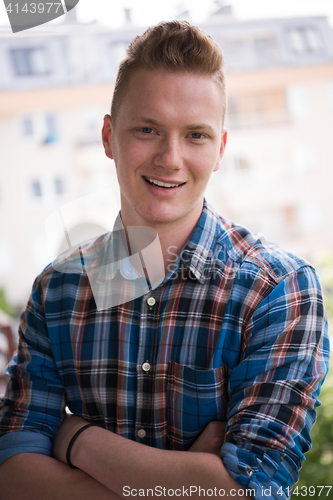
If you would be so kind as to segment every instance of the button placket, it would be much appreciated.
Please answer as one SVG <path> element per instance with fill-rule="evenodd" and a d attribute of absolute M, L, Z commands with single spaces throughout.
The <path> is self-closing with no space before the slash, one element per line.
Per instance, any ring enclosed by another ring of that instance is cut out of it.
<path fill-rule="evenodd" d="M 151 402 L 153 397 L 153 378 L 156 343 L 155 339 L 156 331 L 156 324 L 157 318 L 153 310 L 158 300 L 150 294 L 143 298 L 141 305 L 140 338 L 139 343 L 140 343 L 137 360 L 137 372 L 138 376 L 137 383 L 137 404 L 135 432 L 137 441 L 141 441 L 147 444 L 151 443 L 151 431 L 150 431 L 152 416 Z"/>

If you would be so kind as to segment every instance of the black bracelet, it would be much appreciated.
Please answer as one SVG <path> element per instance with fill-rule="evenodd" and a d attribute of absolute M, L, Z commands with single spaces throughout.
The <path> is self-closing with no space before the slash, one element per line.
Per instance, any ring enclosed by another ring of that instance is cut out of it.
<path fill-rule="evenodd" d="M 77 469 L 71 462 L 70 457 L 70 453 L 73 446 L 78 436 L 86 429 L 92 426 L 97 426 L 99 425 L 92 423 L 90 423 L 82 427 L 75 433 L 70 442 L 67 449 L 66 457 L 67 463 L 71 468 L 76 469 Z"/>

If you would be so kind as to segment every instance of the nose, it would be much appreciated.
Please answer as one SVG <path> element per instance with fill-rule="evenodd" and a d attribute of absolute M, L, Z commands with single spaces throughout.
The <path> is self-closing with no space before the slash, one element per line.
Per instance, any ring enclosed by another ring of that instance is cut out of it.
<path fill-rule="evenodd" d="M 159 148 L 154 158 L 154 164 L 169 170 L 179 170 L 182 166 L 182 147 L 180 142 L 178 138 L 174 137 L 166 137 L 159 143 L 158 148 Z"/>

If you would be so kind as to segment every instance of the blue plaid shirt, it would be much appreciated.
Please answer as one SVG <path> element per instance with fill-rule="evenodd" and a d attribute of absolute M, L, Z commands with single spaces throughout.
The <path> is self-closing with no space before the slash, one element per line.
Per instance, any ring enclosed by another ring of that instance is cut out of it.
<path fill-rule="evenodd" d="M 225 443 L 221 450 L 221 457 L 230 474 L 244 487 L 256 489 L 256 499 L 264 498 L 262 488 L 271 487 L 272 497 L 281 500 L 288 497 L 289 489 L 298 479 L 303 455 L 311 446 L 310 430 L 315 420 L 320 388 L 328 369 L 329 343 L 322 293 L 314 269 L 306 262 L 282 250 L 243 228 L 219 217 L 205 201 L 201 216 L 189 240 L 180 254 L 174 267 L 161 282 L 140 297 L 110 308 L 98 309 L 85 268 L 78 273 L 69 264 L 66 272 L 61 272 L 50 264 L 36 280 L 26 309 L 21 318 L 19 349 L 6 371 L 9 381 L 7 391 L 0 405 L 0 457 L 2 461 L 17 453 L 34 452 L 51 455 L 52 439 L 64 416 L 66 406 L 75 414 L 129 439 L 161 449 L 187 450 L 210 420 L 227 420 Z M 101 263 L 110 244 L 111 232 L 86 246 L 85 253 Z M 83 262 L 80 248 L 71 255 L 70 263 Z"/>

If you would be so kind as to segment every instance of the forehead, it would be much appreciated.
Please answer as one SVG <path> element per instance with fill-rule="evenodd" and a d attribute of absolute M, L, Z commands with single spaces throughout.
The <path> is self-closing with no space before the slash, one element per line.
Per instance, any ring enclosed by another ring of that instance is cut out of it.
<path fill-rule="evenodd" d="M 205 74 L 189 71 L 151 70 L 139 69 L 133 73 L 128 83 L 119 109 L 119 113 L 123 119 L 134 114 L 161 113 L 172 118 L 172 114 L 176 118 L 185 113 L 188 118 L 193 114 L 193 118 L 200 115 L 204 116 L 207 115 L 221 120 L 223 115 L 223 106 L 220 88 L 213 75 Z"/>

